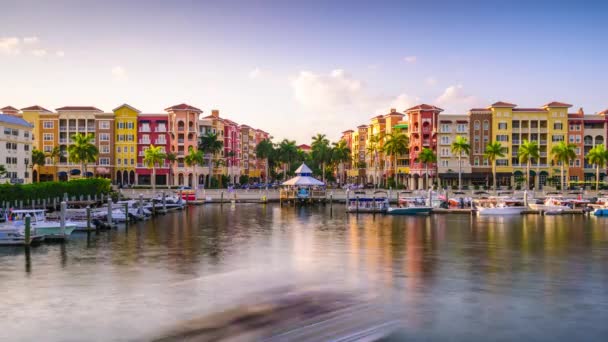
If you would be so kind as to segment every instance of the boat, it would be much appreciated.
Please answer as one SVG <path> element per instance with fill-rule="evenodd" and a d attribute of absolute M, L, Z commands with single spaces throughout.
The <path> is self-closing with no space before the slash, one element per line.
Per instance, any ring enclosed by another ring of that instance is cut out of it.
<path fill-rule="evenodd" d="M 567 201 L 562 198 L 558 197 L 547 197 L 542 204 L 534 203 L 530 203 L 529 205 L 531 209 L 536 210 L 548 212 L 555 211 L 562 211 L 571 209 L 571 207 L 567 205 Z"/>
<path fill-rule="evenodd" d="M 388 194 L 384 191 L 375 191 L 372 197 L 365 196 L 363 197 L 358 196 L 353 198 L 348 198 L 347 211 L 349 213 L 385 213 L 389 207 Z"/>
<path fill-rule="evenodd" d="M 77 225 L 66 221 L 63 229 L 60 222 L 48 221 L 45 216 L 45 209 L 24 209 L 22 210 L 11 210 L 9 216 L 11 221 L 10 221 L 9 225 L 18 228 L 25 227 L 25 217 L 29 214 L 31 218 L 31 227 L 35 236 L 43 236 L 46 240 L 59 239 L 64 239 L 70 236 L 75 229 Z"/>
<path fill-rule="evenodd" d="M 5 246 L 26 245 L 26 240 L 25 233 L 23 228 L 19 227 L 3 226 L 5 227 L 0 227 L 0 246 Z M 31 234 L 29 244 L 35 244 L 40 242 L 44 240 L 44 236 L 37 235 Z"/>
<path fill-rule="evenodd" d="M 178 196 L 166 195 L 164 199 L 164 206 L 167 211 L 176 210 L 182 210 L 185 206 L 184 200 Z M 144 205 L 144 208 L 152 212 L 154 205 L 154 209 L 157 210 L 163 209 L 163 199 L 162 195 L 160 196 L 154 197 L 151 201 Z"/>
<path fill-rule="evenodd" d="M 608 216 L 608 207 L 599 207 L 594 210 L 593 213 L 596 216 Z"/>
<path fill-rule="evenodd" d="M 387 214 L 396 215 L 427 215 L 431 213 L 433 207 L 426 205 L 426 199 L 422 197 L 399 197 L 397 207 L 389 207 L 386 212 Z"/>
<path fill-rule="evenodd" d="M 528 207 L 524 205 L 523 199 L 508 198 L 502 197 L 490 197 L 488 200 L 476 202 L 476 206 L 478 215 L 518 215 L 528 209 Z"/>

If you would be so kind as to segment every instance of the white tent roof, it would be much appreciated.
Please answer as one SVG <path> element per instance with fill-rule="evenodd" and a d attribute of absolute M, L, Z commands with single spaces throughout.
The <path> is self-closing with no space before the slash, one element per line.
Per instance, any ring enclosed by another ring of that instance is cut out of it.
<path fill-rule="evenodd" d="M 312 170 L 305 164 L 304 163 L 297 169 L 296 169 L 295 173 L 296 175 L 303 174 L 312 174 Z"/>
<path fill-rule="evenodd" d="M 312 177 L 308 176 L 296 176 L 282 183 L 282 185 L 287 186 L 322 186 L 325 184 L 324 183 Z"/>

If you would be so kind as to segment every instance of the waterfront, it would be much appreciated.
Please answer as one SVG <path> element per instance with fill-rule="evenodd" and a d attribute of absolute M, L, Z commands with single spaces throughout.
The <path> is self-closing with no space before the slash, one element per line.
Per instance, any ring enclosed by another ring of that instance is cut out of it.
<path fill-rule="evenodd" d="M 234 304 L 249 294 L 286 285 L 331 285 L 336 288 L 356 288 L 376 295 L 402 312 L 404 334 L 411 340 L 578 340 L 605 340 L 608 336 L 608 223 L 606 219 L 579 215 L 544 217 L 534 215 L 510 217 L 472 217 L 468 215 L 433 215 L 429 217 L 396 217 L 377 215 L 346 215 L 342 207 L 284 207 L 276 205 L 228 204 L 196 207 L 97 235 L 76 234 L 67 244 L 51 244 L 32 248 L 28 268 L 23 248 L 0 249 L 0 279 L 4 294 L 1 298 L 3 336 L 16 340 L 78 341 L 83 340 L 144 340 L 175 323 Z"/>

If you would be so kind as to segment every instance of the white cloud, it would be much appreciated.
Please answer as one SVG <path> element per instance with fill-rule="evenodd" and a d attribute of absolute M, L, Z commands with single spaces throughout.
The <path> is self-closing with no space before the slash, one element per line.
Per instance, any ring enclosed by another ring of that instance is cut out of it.
<path fill-rule="evenodd" d="M 471 108 L 480 103 L 479 99 L 472 95 L 468 95 L 465 91 L 462 85 L 453 85 L 446 88 L 442 94 L 435 100 L 436 104 L 446 109 L 451 112 L 462 112 L 466 111 Z"/>
<path fill-rule="evenodd" d="M 260 69 L 256 67 L 256 68 L 252 70 L 248 73 L 248 77 L 251 79 L 255 79 L 261 76 L 261 71 Z"/>
<path fill-rule="evenodd" d="M 3 54 L 12 55 L 19 54 L 20 52 L 20 39 L 16 37 L 8 37 L 6 38 L 0 38 L 0 53 Z"/>
<path fill-rule="evenodd" d="M 46 55 L 47 53 L 48 52 L 44 49 L 34 49 L 36 50 L 32 50 L 32 54 L 37 57 L 42 57 Z"/>
<path fill-rule="evenodd" d="M 57 57 L 64 57 L 65 55 L 64 51 L 59 50 L 61 51 L 56 51 L 56 53 L 55 53 Z"/>
<path fill-rule="evenodd" d="M 308 71 L 301 71 L 297 77 L 293 79 L 291 83 L 296 101 L 304 106 L 316 109 L 325 110 L 333 110 L 350 106 L 367 101 L 366 95 L 362 92 L 363 86 L 362 82 L 356 79 L 341 69 L 336 69 L 327 74 L 318 74 Z"/>
<path fill-rule="evenodd" d="M 23 40 L 24 44 L 34 44 L 38 43 L 39 39 L 37 38 L 39 37 L 33 36 L 29 37 L 24 37 Z"/>
<path fill-rule="evenodd" d="M 415 56 L 406 56 L 404 59 L 405 62 L 410 63 L 415 63 L 417 61 L 417 57 Z"/>
<path fill-rule="evenodd" d="M 386 114 L 390 108 L 395 108 L 399 112 L 404 112 L 405 110 L 414 106 L 420 101 L 420 98 L 406 94 L 407 93 L 402 93 L 392 100 L 387 108 L 382 108 L 380 113 Z"/>
<path fill-rule="evenodd" d="M 127 74 L 126 71 L 123 67 L 119 66 L 114 66 L 111 70 L 112 77 L 117 80 L 124 80 L 127 78 Z"/>
<path fill-rule="evenodd" d="M 430 86 L 433 86 L 437 84 L 437 80 L 433 77 L 428 77 L 425 79 L 425 83 Z"/>

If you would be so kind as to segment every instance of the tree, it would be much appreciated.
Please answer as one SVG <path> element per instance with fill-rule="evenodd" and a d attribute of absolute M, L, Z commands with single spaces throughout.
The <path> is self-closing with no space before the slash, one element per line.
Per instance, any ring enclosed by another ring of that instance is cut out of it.
<path fill-rule="evenodd" d="M 97 148 L 93 142 L 95 138 L 93 134 L 86 134 L 78 133 L 74 135 L 73 134 L 72 139 L 73 143 L 68 146 L 69 161 L 81 164 L 81 172 L 84 177 L 88 176 L 86 167 L 88 163 L 95 162 L 99 152 Z"/>
<path fill-rule="evenodd" d="M 470 152 L 470 145 L 467 139 L 463 136 L 457 136 L 452 143 L 451 148 L 451 152 L 457 154 L 458 158 L 458 190 L 462 190 L 462 163 L 461 160 L 464 153 L 467 157 Z"/>
<path fill-rule="evenodd" d="M 188 155 L 185 156 L 184 161 L 186 165 L 192 167 L 193 171 L 193 177 L 192 188 L 197 190 L 198 175 L 196 171 L 196 166 L 204 164 L 204 157 L 202 152 L 194 148 L 190 147 Z"/>
<path fill-rule="evenodd" d="M 0 178 L 4 178 L 6 176 L 7 172 L 7 171 L 4 165 L 0 165 Z"/>
<path fill-rule="evenodd" d="M 278 155 L 279 159 L 283 164 L 283 174 L 284 174 L 283 178 L 285 181 L 286 177 L 287 169 L 291 169 L 291 164 L 295 161 L 298 156 L 298 149 L 295 141 L 292 141 L 285 139 L 279 143 L 278 148 Z"/>
<path fill-rule="evenodd" d="M 344 170 L 344 163 L 351 160 L 351 151 L 344 140 L 340 140 L 339 142 L 333 143 L 332 154 L 332 162 L 333 162 L 339 165 L 339 171 L 338 169 L 339 174 L 338 181 L 339 185 L 344 183 L 344 179 L 342 178 Z"/>
<path fill-rule="evenodd" d="M 202 151 L 205 154 L 208 161 L 209 173 L 209 183 L 212 177 L 212 164 L 213 156 L 221 151 L 223 147 L 223 142 L 219 140 L 217 134 L 213 133 L 208 133 L 208 134 L 200 136 L 198 144 L 198 150 Z"/>
<path fill-rule="evenodd" d="M 213 162 L 215 168 L 218 168 L 222 166 L 225 166 L 226 164 L 225 160 L 217 158 Z M 222 186 L 222 174 L 218 174 L 218 188 L 221 188 Z"/>
<path fill-rule="evenodd" d="M 564 191 L 564 173 L 565 165 L 568 165 L 570 161 L 576 158 L 576 154 L 575 152 L 577 145 L 563 141 L 561 141 L 552 147 L 551 152 L 552 158 L 555 163 L 560 163 L 560 182 L 561 190 Z M 566 189 L 568 186 L 568 182 L 566 179 Z"/>
<path fill-rule="evenodd" d="M 47 153 L 47 157 L 51 158 L 52 161 L 54 165 L 57 165 L 58 161 L 57 160 L 64 156 L 64 151 L 58 146 L 56 146 L 51 150 L 52 151 Z"/>
<path fill-rule="evenodd" d="M 175 153 L 169 152 L 167 153 L 166 154 L 166 159 L 169 163 L 170 164 L 169 173 L 169 179 L 168 181 L 169 187 L 170 189 L 173 182 L 173 167 L 175 163 L 177 160 L 177 156 Z"/>
<path fill-rule="evenodd" d="M 426 171 L 425 171 L 426 182 L 427 188 L 429 185 L 429 164 L 437 162 L 437 157 L 433 150 L 428 148 L 423 148 L 421 152 L 419 153 L 418 158 L 419 162 L 424 163 Z"/>
<path fill-rule="evenodd" d="M 388 136 L 387 134 L 385 143 L 383 147 L 385 153 L 389 156 L 393 156 L 394 160 L 393 166 L 396 183 L 398 186 L 397 169 L 397 156 L 408 153 L 409 139 L 405 134 L 398 132 L 390 134 Z"/>
<path fill-rule="evenodd" d="M 484 157 L 488 159 L 491 163 L 492 167 L 493 181 L 493 188 L 495 192 L 497 190 L 496 167 L 496 160 L 499 158 L 505 157 L 506 148 L 502 146 L 500 142 L 492 142 L 487 144 L 485 154 L 484 152 Z"/>
<path fill-rule="evenodd" d="M 530 191 L 530 183 L 529 181 L 530 177 L 530 173 L 531 163 L 532 159 L 538 160 L 540 158 L 539 147 L 538 143 L 535 141 L 529 141 L 524 139 L 522 143 L 517 152 L 520 163 L 526 163 L 526 188 Z"/>
<path fill-rule="evenodd" d="M 370 156 L 370 160 L 374 166 L 374 185 L 378 184 L 377 183 L 377 176 L 379 156 L 378 154 L 379 150 L 380 143 L 382 140 L 381 134 L 371 135 L 367 141 L 367 145 L 366 152 Z"/>
<path fill-rule="evenodd" d="M 44 166 L 46 162 L 46 158 L 45 153 L 41 151 L 33 148 L 32 153 L 32 164 L 33 168 L 35 166 L 40 167 Z M 40 182 L 40 169 L 39 171 L 38 169 L 36 182 Z"/>
<path fill-rule="evenodd" d="M 321 166 L 322 172 L 322 179 L 325 184 L 326 179 L 325 175 L 326 169 L 326 164 L 331 161 L 332 152 L 329 144 L 329 140 L 327 139 L 325 134 L 318 134 L 312 138 L 311 146 L 313 159 L 317 164 Z"/>
<path fill-rule="evenodd" d="M 156 189 L 156 172 L 155 172 L 157 164 L 161 165 L 167 156 L 163 150 L 160 146 L 155 147 L 154 145 L 150 145 L 150 146 L 144 153 L 143 163 L 148 167 L 152 169 L 152 175 L 151 184 L 154 193 Z"/>
<path fill-rule="evenodd" d="M 265 183 L 268 184 L 269 168 L 269 158 L 273 155 L 274 151 L 274 147 L 271 141 L 267 139 L 261 141 L 256 145 L 255 152 L 257 157 L 265 160 Z"/>
<path fill-rule="evenodd" d="M 586 157 L 588 162 L 596 166 L 596 191 L 599 191 L 600 169 L 604 167 L 608 161 L 608 152 L 603 144 L 599 144 L 594 147 L 587 153 Z"/>

